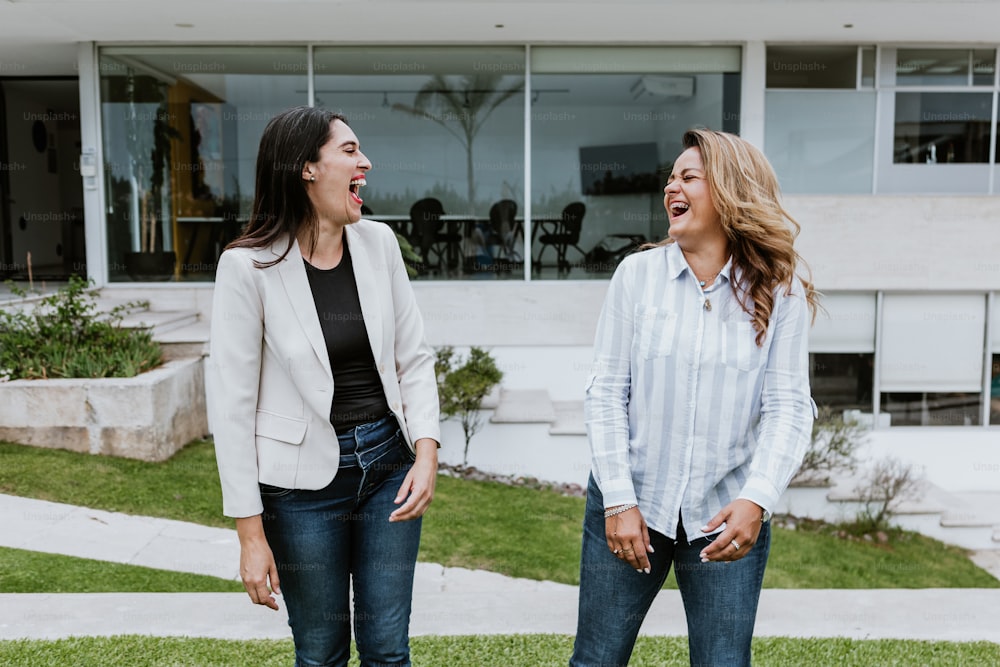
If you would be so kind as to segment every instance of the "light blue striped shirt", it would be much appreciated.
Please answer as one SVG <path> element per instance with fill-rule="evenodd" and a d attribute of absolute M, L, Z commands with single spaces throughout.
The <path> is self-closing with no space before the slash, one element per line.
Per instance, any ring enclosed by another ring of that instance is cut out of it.
<path fill-rule="evenodd" d="M 809 389 L 807 344 L 810 315 L 802 284 L 796 279 L 790 297 L 779 285 L 763 347 L 757 347 L 750 317 L 732 294 L 731 281 L 740 274 L 728 262 L 711 287 L 703 291 L 678 246 L 674 244 L 627 256 L 613 275 L 597 328 L 593 368 L 586 387 L 585 414 L 594 470 L 606 507 L 637 502 L 649 527 L 673 539 L 679 515 L 691 540 L 705 536 L 700 530 L 720 509 L 736 498 L 745 498 L 770 511 L 800 465 L 810 439 L 814 408 Z"/>

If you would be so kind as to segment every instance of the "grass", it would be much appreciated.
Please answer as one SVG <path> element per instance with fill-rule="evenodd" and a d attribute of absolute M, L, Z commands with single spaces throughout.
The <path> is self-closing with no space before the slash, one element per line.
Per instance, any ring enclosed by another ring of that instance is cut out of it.
<path fill-rule="evenodd" d="M 293 653 L 291 640 L 229 640 L 119 636 L 54 640 L 17 640 L 0 642 L 0 665 L 46 667 L 103 667 L 107 665 L 127 665 L 131 667 L 190 666 L 194 667 L 255 665 L 261 667 L 290 664 Z M 958 643 L 886 640 L 758 638 L 754 640 L 753 661 L 756 667 L 799 667 L 803 666 L 869 667 L 873 665 L 912 665 L 939 666 L 1000 664 L 1000 645 L 987 642 Z M 492 636 L 418 637 L 411 639 L 412 662 L 417 665 L 447 665 L 451 667 L 544 667 L 565 665 L 572 650 L 573 637 L 561 635 L 500 635 Z M 639 637 L 630 665 L 634 667 L 688 667 L 687 639 L 681 637 Z M 351 666 L 359 664 L 354 657 Z"/>
<path fill-rule="evenodd" d="M 209 576 L 185 573 L 25 550 L 0 547 L 0 593 L 91 593 L 114 592 L 244 592 L 241 582 Z"/>
<path fill-rule="evenodd" d="M 450 566 L 487 569 L 514 576 L 578 584 L 581 525 L 584 500 L 550 492 L 442 476 L 438 480 L 436 500 L 425 518 L 420 559 Z M 0 492 L 129 513 L 190 521 L 212 526 L 232 527 L 231 520 L 221 516 L 221 494 L 211 442 L 200 441 L 187 446 L 167 462 L 151 463 L 0 443 Z M 917 534 L 896 531 L 887 545 L 840 539 L 819 526 L 804 525 L 795 531 L 774 527 L 771 556 L 763 585 L 773 588 L 883 588 L 1000 587 L 1000 582 L 968 559 L 964 551 Z M 672 575 L 666 586 L 674 586 Z"/>

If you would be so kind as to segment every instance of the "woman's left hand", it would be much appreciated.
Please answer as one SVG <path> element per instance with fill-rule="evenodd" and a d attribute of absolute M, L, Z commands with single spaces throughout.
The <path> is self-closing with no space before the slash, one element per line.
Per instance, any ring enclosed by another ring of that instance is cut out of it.
<path fill-rule="evenodd" d="M 437 442 L 427 438 L 419 440 L 415 443 L 416 459 L 406 476 L 394 501 L 398 505 L 403 504 L 389 515 L 389 522 L 405 521 L 419 518 L 425 513 L 433 498 L 438 470 L 437 455 Z"/>
<path fill-rule="evenodd" d="M 727 505 L 702 528 L 702 532 L 709 533 L 726 522 L 726 527 L 700 554 L 702 562 L 715 561 L 736 561 L 746 556 L 757 540 L 762 524 L 763 509 L 754 502 L 744 499 L 736 499 Z"/>

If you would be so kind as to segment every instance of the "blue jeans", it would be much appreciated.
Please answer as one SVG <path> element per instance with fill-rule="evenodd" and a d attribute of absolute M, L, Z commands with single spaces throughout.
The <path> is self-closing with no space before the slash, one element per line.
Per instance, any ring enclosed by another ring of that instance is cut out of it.
<path fill-rule="evenodd" d="M 673 565 L 686 613 L 691 665 L 749 666 L 751 641 L 758 602 L 770 545 L 769 524 L 763 525 L 756 543 L 747 556 L 737 561 L 701 563 L 699 553 L 715 537 L 701 538 L 689 543 L 679 522 L 677 541 L 650 529 L 650 540 L 655 552 L 648 555 L 651 571 L 649 575 L 641 573 L 611 553 L 607 545 L 602 494 L 592 475 L 588 487 L 582 551 L 577 635 L 570 665 L 574 667 L 625 666 L 628 662 L 643 619 Z"/>
<path fill-rule="evenodd" d="M 347 665 L 350 653 L 351 628 L 350 585 L 353 577 L 354 603 L 354 632 L 362 666 L 410 665 L 408 632 L 414 572 L 420 536 L 421 520 L 389 523 L 388 516 L 398 506 L 392 503 L 415 458 L 406 446 L 395 418 L 390 415 L 376 422 L 362 424 L 338 435 L 341 452 L 339 469 L 332 483 L 322 490 L 290 490 L 261 484 L 264 531 L 273 552 L 295 645 L 296 665 Z"/>

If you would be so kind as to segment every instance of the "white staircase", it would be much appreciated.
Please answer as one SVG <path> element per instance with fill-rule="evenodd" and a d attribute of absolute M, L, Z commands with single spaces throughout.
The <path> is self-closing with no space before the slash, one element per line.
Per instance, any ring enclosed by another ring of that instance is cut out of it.
<path fill-rule="evenodd" d="M 926 480 L 917 482 L 914 496 L 900 504 L 892 520 L 894 525 L 924 534 L 946 543 L 974 550 L 1000 549 L 1000 492 L 964 493 L 950 492 Z M 851 521 L 864 506 L 855 488 L 863 481 L 860 476 L 837 478 L 829 487 L 789 487 L 779 502 L 778 512 L 796 516 L 833 522 Z"/>
<path fill-rule="evenodd" d="M 152 306 L 132 309 L 122 318 L 121 325 L 130 328 L 140 328 L 149 330 L 156 341 L 160 343 L 166 361 L 179 358 L 201 357 L 207 355 L 210 327 L 209 323 L 201 319 L 198 309 L 163 309 Z M 103 296 L 97 300 L 98 310 L 103 312 L 129 302 Z"/>

